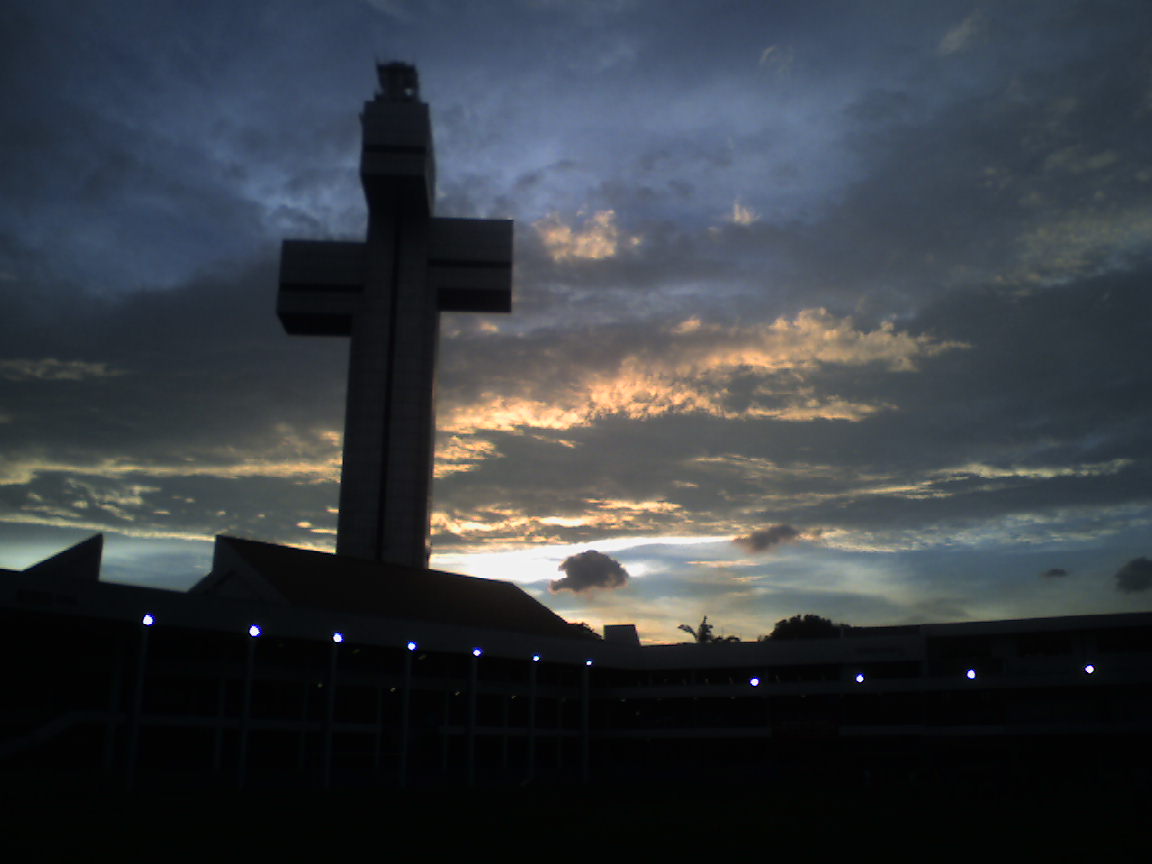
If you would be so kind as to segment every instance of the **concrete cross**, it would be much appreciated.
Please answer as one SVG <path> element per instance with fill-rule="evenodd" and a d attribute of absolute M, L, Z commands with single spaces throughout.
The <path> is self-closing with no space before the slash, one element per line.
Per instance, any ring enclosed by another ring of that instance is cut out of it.
<path fill-rule="evenodd" d="M 416 70 L 405 63 L 377 65 L 381 90 L 361 114 L 363 139 L 360 172 L 369 211 L 366 242 L 283 241 L 277 311 L 283 325 L 290 334 L 351 336 L 337 542 L 338 554 L 421 567 L 427 566 L 430 498 L 434 436 L 434 386 L 440 311 L 507 312 L 511 311 L 512 221 L 434 218 L 435 166 L 428 106 L 420 100 Z"/>

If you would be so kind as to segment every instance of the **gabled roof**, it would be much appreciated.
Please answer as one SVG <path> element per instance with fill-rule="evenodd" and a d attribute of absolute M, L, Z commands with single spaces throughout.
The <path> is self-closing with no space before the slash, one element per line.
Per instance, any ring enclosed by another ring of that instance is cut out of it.
<path fill-rule="evenodd" d="M 97 534 L 22 570 L 0 569 L 0 574 L 16 575 L 21 574 L 32 576 L 39 582 L 45 583 L 62 581 L 69 582 L 98 582 L 102 557 L 103 535 Z"/>
<path fill-rule="evenodd" d="M 512 631 L 567 638 L 578 635 L 574 627 L 512 583 L 385 563 L 218 535 L 212 572 L 191 589 L 191 593 L 262 600 L 291 606 Z"/>

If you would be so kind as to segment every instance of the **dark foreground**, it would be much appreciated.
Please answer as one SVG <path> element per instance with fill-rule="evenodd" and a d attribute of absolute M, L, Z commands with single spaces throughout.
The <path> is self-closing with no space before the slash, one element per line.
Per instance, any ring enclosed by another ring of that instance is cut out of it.
<path fill-rule="evenodd" d="M 35 789 L 4 789 L 0 861 L 300 861 L 385 860 L 400 854 L 434 860 L 615 861 L 617 851 L 636 862 L 706 855 L 711 860 L 830 861 L 872 853 L 889 860 L 962 861 L 1145 861 L 1150 845 L 1147 790 L 1091 788 L 1071 782 L 1037 788 L 977 786 L 770 789 L 700 785 L 642 787 L 339 793 L 158 794 L 101 794 L 51 783 Z"/>

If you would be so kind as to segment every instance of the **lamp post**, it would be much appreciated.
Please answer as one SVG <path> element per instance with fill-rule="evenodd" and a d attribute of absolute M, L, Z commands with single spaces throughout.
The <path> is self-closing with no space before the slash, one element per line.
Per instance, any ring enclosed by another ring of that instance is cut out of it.
<path fill-rule="evenodd" d="M 593 663 L 592 659 L 586 659 L 584 665 L 581 683 L 581 760 L 580 767 L 582 783 L 588 783 L 590 774 L 590 674 Z"/>
<path fill-rule="evenodd" d="M 240 713 L 238 724 L 238 740 L 235 784 L 238 791 L 245 787 L 248 738 L 250 729 L 251 696 L 254 668 L 255 644 L 262 631 L 258 625 L 252 624 L 248 629 L 249 638 L 247 643 L 242 684 Z"/>
<path fill-rule="evenodd" d="M 472 649 L 472 659 L 470 664 L 467 703 L 466 763 L 467 771 L 467 786 L 472 787 L 476 785 L 476 742 L 478 671 L 479 660 L 483 652 L 481 648 L 477 647 Z"/>
<path fill-rule="evenodd" d="M 398 756 L 397 779 L 399 788 L 403 789 L 407 785 L 408 759 L 410 743 L 410 700 L 413 656 L 418 646 L 416 642 L 408 641 L 403 661 L 400 712 L 399 757 Z"/>
<path fill-rule="evenodd" d="M 141 619 L 137 644 L 137 663 L 130 708 L 126 763 L 125 785 L 129 792 L 134 787 L 137 761 L 138 757 L 143 693 L 148 651 L 148 641 L 150 629 L 155 624 L 155 617 L 150 613 L 145 613 Z"/>
<path fill-rule="evenodd" d="M 327 689 L 322 735 L 321 766 L 321 789 L 328 790 L 331 786 L 333 736 L 336 680 L 338 651 L 345 638 L 341 632 L 334 632 L 331 637 L 329 652 L 329 661 L 326 685 Z"/>
<path fill-rule="evenodd" d="M 528 681 L 529 685 L 527 727 L 527 749 L 526 782 L 533 782 L 535 773 L 536 741 L 537 678 L 537 666 L 541 659 L 539 654 L 534 654 L 529 665 Z"/>

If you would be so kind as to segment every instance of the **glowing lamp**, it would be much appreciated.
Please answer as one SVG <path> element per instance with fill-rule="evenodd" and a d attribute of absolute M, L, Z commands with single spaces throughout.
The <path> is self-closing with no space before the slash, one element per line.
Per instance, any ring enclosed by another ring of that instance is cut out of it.
<path fill-rule="evenodd" d="M 589 667 L 594 664 L 592 659 L 587 659 L 586 658 L 584 666 Z"/>
<path fill-rule="evenodd" d="M 966 677 L 970 680 L 974 680 L 977 676 L 976 670 L 971 668 L 966 671 Z"/>
<path fill-rule="evenodd" d="M 155 621 L 153 614 L 147 613 L 142 616 L 141 623 L 144 626 L 152 626 Z"/>
<path fill-rule="evenodd" d="M 1088 664 L 1084 666 L 1084 672 L 1089 675 L 1095 673 L 1095 666 L 1092 664 Z"/>
<path fill-rule="evenodd" d="M 475 657 L 480 657 L 483 652 L 481 648 L 477 647 L 472 649 L 472 655 Z"/>
<path fill-rule="evenodd" d="M 858 673 L 855 677 L 856 683 L 861 684 L 865 681 L 865 675 L 862 673 Z"/>
<path fill-rule="evenodd" d="M 751 687 L 758 687 L 760 683 L 760 679 L 757 677 L 753 677 L 748 680 Z"/>
<path fill-rule="evenodd" d="M 333 642 L 337 644 L 344 642 L 344 637 L 342 633 L 338 632 L 334 632 L 331 637 Z"/>
<path fill-rule="evenodd" d="M 536 654 L 532 655 L 532 662 L 539 662 L 541 658 L 539 654 Z"/>
<path fill-rule="evenodd" d="M 412 641 L 409 641 L 406 646 L 408 651 L 415 651 L 418 647 L 416 642 Z"/>
<path fill-rule="evenodd" d="M 261 629 L 258 625 L 254 624 L 249 627 L 248 632 L 251 637 L 255 638 L 261 636 Z"/>

